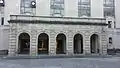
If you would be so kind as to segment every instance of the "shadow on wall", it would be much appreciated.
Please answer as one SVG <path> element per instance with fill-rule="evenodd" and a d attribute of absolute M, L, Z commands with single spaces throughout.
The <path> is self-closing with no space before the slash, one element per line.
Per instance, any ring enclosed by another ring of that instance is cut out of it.
<path fill-rule="evenodd" d="M 0 55 L 8 55 L 8 50 L 0 50 Z"/>
<path fill-rule="evenodd" d="M 114 48 L 112 49 L 107 49 L 108 56 L 109 55 L 120 55 L 120 49 L 116 49 Z"/>

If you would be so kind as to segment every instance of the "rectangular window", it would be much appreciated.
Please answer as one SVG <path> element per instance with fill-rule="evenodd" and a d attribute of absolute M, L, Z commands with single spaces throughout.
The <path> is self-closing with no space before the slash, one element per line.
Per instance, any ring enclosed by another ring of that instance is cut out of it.
<path fill-rule="evenodd" d="M 116 22 L 114 20 L 114 28 L 116 28 Z"/>
<path fill-rule="evenodd" d="M 112 37 L 109 37 L 109 43 L 112 44 Z"/>
<path fill-rule="evenodd" d="M 51 16 L 58 16 L 62 17 L 64 14 L 64 0 L 51 0 L 51 6 L 50 4 L 51 12 Z"/>
<path fill-rule="evenodd" d="M 90 13 L 91 7 L 91 3 L 90 5 L 91 1 L 90 3 L 91 0 L 79 0 L 78 3 L 78 15 L 79 17 L 84 16 L 89 16 L 87 17 L 91 16 L 91 11 Z"/>
<path fill-rule="evenodd" d="M 115 17 L 115 9 L 114 0 L 104 0 L 104 17 L 111 16 L 111 17 Z"/>
<path fill-rule="evenodd" d="M 111 28 L 112 26 L 112 21 L 108 21 L 108 28 Z"/>
<path fill-rule="evenodd" d="M 36 10 L 35 12 L 36 6 L 36 0 L 21 0 L 20 11 L 21 15 L 22 14 L 35 15 L 35 14 Z"/>
<path fill-rule="evenodd" d="M 4 25 L 4 17 L 1 17 L 1 25 Z"/>

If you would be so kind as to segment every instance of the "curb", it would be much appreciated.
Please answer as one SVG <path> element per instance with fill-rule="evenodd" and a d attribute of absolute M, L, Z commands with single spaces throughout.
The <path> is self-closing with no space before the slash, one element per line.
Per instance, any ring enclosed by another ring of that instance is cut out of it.
<path fill-rule="evenodd" d="M 94 55 L 76 55 L 72 56 L 68 55 L 62 55 L 52 56 L 46 55 L 32 56 L 27 56 L 23 55 L 25 56 L 4 56 L 0 57 L 2 59 L 51 59 L 64 58 L 108 58 L 117 57 L 119 56 L 106 55 L 96 55 L 98 56 Z"/>

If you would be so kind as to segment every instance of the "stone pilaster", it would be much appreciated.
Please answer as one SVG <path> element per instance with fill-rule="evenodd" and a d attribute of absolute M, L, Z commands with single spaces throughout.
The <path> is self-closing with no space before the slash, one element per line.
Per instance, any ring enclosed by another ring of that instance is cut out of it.
<path fill-rule="evenodd" d="M 90 36 L 89 35 L 91 34 L 88 33 L 87 32 L 83 38 L 83 53 L 86 54 L 90 54 Z"/>
<path fill-rule="evenodd" d="M 30 55 L 32 56 L 36 56 L 37 54 L 37 38 L 35 30 L 31 32 L 30 43 Z"/>
<path fill-rule="evenodd" d="M 15 55 L 17 53 L 16 48 L 16 35 L 14 34 L 10 34 L 9 43 L 9 55 Z"/>
<path fill-rule="evenodd" d="M 67 41 L 67 54 L 69 55 L 73 55 L 73 37 L 71 31 L 69 31 L 68 34 L 67 38 L 68 36 Z"/>
<path fill-rule="evenodd" d="M 16 39 L 17 33 L 16 35 L 17 31 L 16 32 L 17 28 L 16 30 L 16 24 L 11 23 L 10 26 L 11 26 L 9 36 L 9 55 L 12 56 L 17 54 L 16 47 Z"/>
<path fill-rule="evenodd" d="M 49 55 L 56 55 L 56 38 L 54 32 L 52 32 L 50 33 L 49 42 Z"/>
<path fill-rule="evenodd" d="M 101 40 L 102 50 L 102 54 L 105 54 L 103 55 L 107 54 L 107 35 L 105 33 L 101 35 Z"/>

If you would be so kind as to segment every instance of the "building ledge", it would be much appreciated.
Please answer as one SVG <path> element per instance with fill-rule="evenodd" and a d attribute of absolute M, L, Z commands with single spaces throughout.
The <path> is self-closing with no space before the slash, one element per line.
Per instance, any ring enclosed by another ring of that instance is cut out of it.
<path fill-rule="evenodd" d="M 79 25 L 79 24 L 82 25 L 108 25 L 106 23 L 106 19 L 104 18 L 85 18 L 71 17 L 57 17 L 43 16 L 37 16 L 23 15 L 10 15 L 10 20 L 7 22 L 12 23 L 37 23 L 52 24 L 66 24 Z"/>

